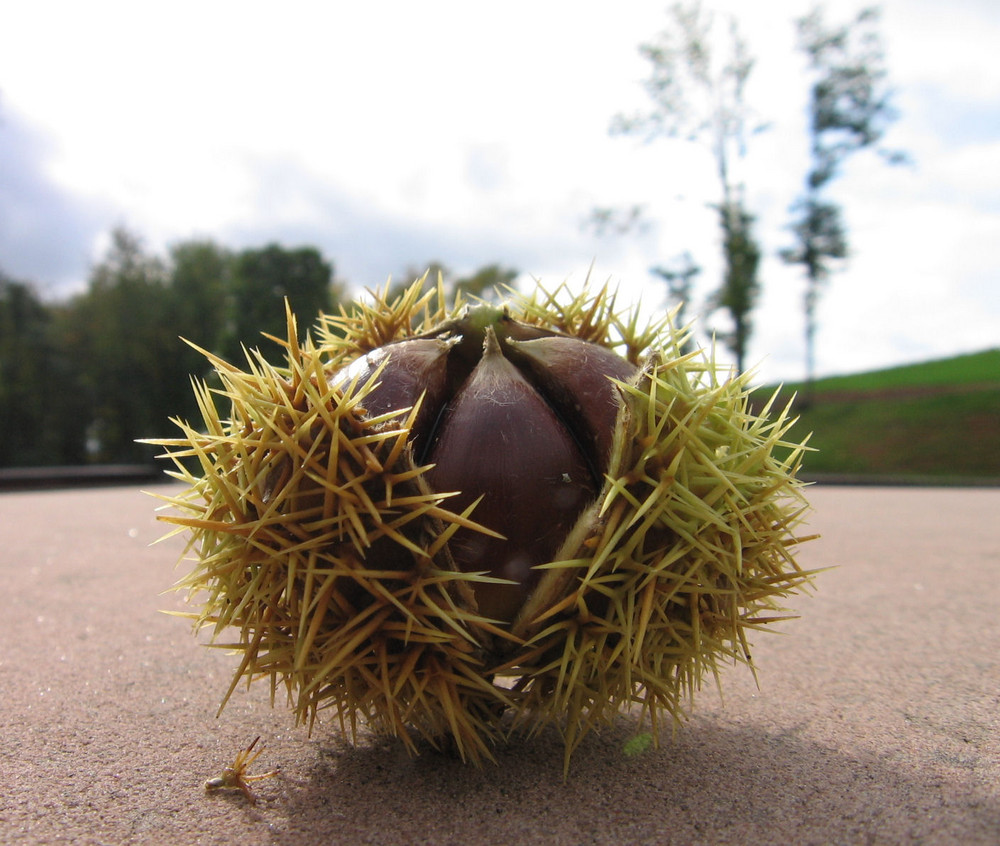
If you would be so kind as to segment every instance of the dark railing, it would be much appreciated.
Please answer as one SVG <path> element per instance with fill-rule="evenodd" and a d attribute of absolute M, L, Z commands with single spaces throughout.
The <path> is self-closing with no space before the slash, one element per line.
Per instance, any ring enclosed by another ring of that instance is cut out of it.
<path fill-rule="evenodd" d="M 149 464 L 102 464 L 96 465 L 0 468 L 0 491 L 18 491 L 51 489 L 73 487 L 89 487 L 149 483 L 167 480 L 162 467 Z"/>

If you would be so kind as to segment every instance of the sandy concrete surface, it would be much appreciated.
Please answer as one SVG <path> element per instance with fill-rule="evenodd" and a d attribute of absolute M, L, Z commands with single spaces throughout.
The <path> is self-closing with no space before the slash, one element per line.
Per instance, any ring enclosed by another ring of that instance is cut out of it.
<path fill-rule="evenodd" d="M 755 640 L 760 689 L 743 667 L 723 674 L 724 704 L 712 686 L 703 691 L 691 720 L 657 750 L 625 754 L 637 724 L 629 717 L 580 746 L 567 781 L 563 781 L 561 741 L 554 732 L 501 749 L 497 765 L 478 770 L 432 753 L 411 760 L 395 743 L 364 736 L 352 747 L 327 723 L 308 736 L 282 704 L 272 710 L 266 686 L 239 692 L 219 719 L 214 714 L 235 663 L 231 655 L 199 646 L 187 622 L 159 612 L 181 607 L 178 595 L 162 593 L 178 575 L 179 538 L 150 546 L 163 530 L 154 520 L 155 501 L 133 488 L 0 494 L 0 586 L 5 601 L 0 634 L 0 842 L 147 843 L 609 844 L 630 843 L 857 843 L 1000 844 L 1000 490 L 817 487 L 811 527 L 825 536 L 802 550 L 807 567 L 840 566 L 818 577 L 816 593 L 793 603 L 803 617 Z M 253 771 L 280 766 L 280 776 L 255 784 L 256 806 L 237 793 L 206 794 L 202 785 L 258 734 L 266 746 Z"/>

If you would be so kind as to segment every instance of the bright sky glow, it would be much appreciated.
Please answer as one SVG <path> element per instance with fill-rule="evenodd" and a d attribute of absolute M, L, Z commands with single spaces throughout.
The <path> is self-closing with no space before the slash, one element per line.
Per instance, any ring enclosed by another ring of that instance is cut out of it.
<path fill-rule="evenodd" d="M 665 2 L 513 2 L 491 7 L 465 2 L 291 3 L 62 3 L 39 0 L 0 15 L 0 268 L 53 294 L 82 287 L 113 226 L 124 223 L 157 251 L 183 238 L 210 237 L 229 247 L 314 244 L 335 264 L 338 275 L 360 290 L 408 267 L 439 259 L 459 274 L 496 261 L 553 285 L 566 278 L 581 283 L 588 270 L 655 307 L 663 290 L 647 270 L 688 249 L 704 268 L 692 310 L 719 284 L 715 218 L 705 207 L 719 195 L 708 153 L 681 143 L 608 137 L 611 117 L 644 108 L 646 66 L 636 49 L 666 25 Z M 845 207 L 853 258 L 833 279 L 820 307 L 819 372 L 841 373 L 997 346 L 1000 337 L 1000 63 L 1000 7 L 988 0 L 886 0 L 882 5 L 889 69 L 901 115 L 885 142 L 912 154 L 914 168 L 890 168 L 862 153 L 834 189 Z M 783 229 L 806 167 L 804 62 L 794 48 L 793 20 L 812 6 L 799 0 L 751 5 L 731 0 L 705 1 L 708 8 L 737 12 L 757 62 L 748 97 L 771 129 L 752 139 L 746 173 L 748 196 L 765 252 L 761 273 L 764 289 L 749 357 L 764 381 L 802 377 L 802 280 L 775 257 L 789 239 Z M 594 206 L 646 204 L 650 226 L 640 234 L 598 237 L 580 225 Z M 839 0 L 827 4 L 828 19 L 846 20 L 860 4 Z"/>

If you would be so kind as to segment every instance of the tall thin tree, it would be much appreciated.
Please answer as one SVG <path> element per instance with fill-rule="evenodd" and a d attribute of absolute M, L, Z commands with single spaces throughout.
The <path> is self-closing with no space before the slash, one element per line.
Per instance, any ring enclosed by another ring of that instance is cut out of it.
<path fill-rule="evenodd" d="M 670 25 L 653 41 L 640 46 L 640 52 L 652 65 L 644 87 L 654 106 L 649 112 L 629 117 L 620 115 L 612 122 L 612 133 L 644 135 L 649 140 L 659 137 L 680 138 L 705 145 L 713 155 L 721 196 L 714 206 L 718 216 L 725 269 L 719 290 L 709 299 L 714 308 L 728 311 L 734 330 L 725 337 L 742 370 L 752 326 L 750 316 L 759 295 L 757 276 L 759 250 L 751 233 L 752 216 L 746 211 L 744 182 L 742 173 L 749 135 L 763 127 L 752 125 L 753 117 L 744 94 L 754 63 L 735 18 L 730 16 L 725 34 L 719 32 L 712 15 L 704 11 L 699 2 L 674 4 L 669 11 Z"/>
<path fill-rule="evenodd" d="M 794 245 L 779 252 L 785 263 L 801 265 L 806 278 L 804 301 L 805 327 L 806 402 L 811 400 L 815 373 L 815 350 L 818 302 L 830 275 L 848 255 L 848 241 L 841 206 L 827 196 L 828 186 L 841 174 L 845 161 L 856 152 L 872 147 L 892 164 L 907 161 L 906 155 L 879 146 L 885 132 L 897 115 L 890 102 L 878 8 L 863 8 L 848 25 L 828 25 L 819 6 L 797 21 L 799 49 L 806 54 L 813 77 L 809 103 L 811 160 L 803 191 L 791 208 Z"/>

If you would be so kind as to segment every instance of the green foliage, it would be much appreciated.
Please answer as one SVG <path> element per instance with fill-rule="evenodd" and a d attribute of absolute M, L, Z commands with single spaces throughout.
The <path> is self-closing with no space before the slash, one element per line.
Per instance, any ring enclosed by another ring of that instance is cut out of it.
<path fill-rule="evenodd" d="M 388 299 L 392 300 L 404 293 L 413 281 L 426 275 L 427 286 L 436 286 L 439 276 L 449 297 L 460 291 L 469 297 L 495 301 L 502 298 L 496 293 L 513 284 L 519 274 L 519 270 L 496 263 L 485 265 L 467 276 L 457 278 L 449 268 L 439 261 L 430 261 L 421 267 L 411 264 L 399 276 L 394 278 L 389 286 Z"/>
<path fill-rule="evenodd" d="M 184 376 L 176 370 L 178 342 L 170 324 L 172 301 L 166 267 L 162 261 L 145 253 L 138 238 L 122 228 L 115 230 L 107 257 L 92 269 L 88 291 L 70 303 L 68 318 L 73 324 L 68 350 L 80 369 L 80 379 L 85 398 L 87 435 L 94 461 L 126 463 L 151 459 L 152 451 L 133 442 L 144 431 L 164 432 L 163 414 L 185 402 Z"/>
<path fill-rule="evenodd" d="M 268 344 L 262 333 L 285 337 L 285 297 L 290 302 L 304 334 L 314 325 L 320 311 L 333 312 L 345 294 L 343 283 L 333 281 L 333 268 L 314 247 L 287 249 L 275 244 L 235 253 L 209 240 L 192 240 L 170 246 L 166 260 L 148 252 L 137 235 L 121 227 L 113 232 L 108 252 L 91 270 L 86 290 L 65 302 L 45 303 L 29 284 L 0 275 L 0 467 L 151 462 L 157 450 L 134 442 L 138 438 L 170 437 L 176 431 L 169 418 L 197 419 L 201 416 L 189 383 L 192 375 L 217 384 L 204 356 L 181 339 L 240 365 L 245 361 L 243 350 Z M 511 283 L 518 272 L 495 263 L 451 284 L 473 294 L 485 294 L 493 285 Z"/>
<path fill-rule="evenodd" d="M 781 250 L 780 255 L 787 264 L 802 264 L 809 280 L 825 281 L 832 269 L 831 261 L 847 258 L 847 243 L 841 208 L 835 203 L 821 199 L 816 193 L 811 193 L 796 201 L 792 208 L 794 220 L 790 228 L 797 242 L 796 246 Z M 815 284 L 808 287 L 813 299 L 809 302 L 811 314 L 815 304 Z"/>
<path fill-rule="evenodd" d="M 413 282 L 426 274 L 428 284 L 436 286 L 439 276 L 447 290 L 452 288 L 454 280 L 451 270 L 441 262 L 437 260 L 427 261 L 424 265 L 410 264 L 399 274 L 390 278 L 388 285 L 388 299 L 393 300 L 404 294 Z"/>
<path fill-rule="evenodd" d="M 712 306 L 727 311 L 732 321 L 733 329 L 722 336 L 728 347 L 736 355 L 738 372 L 743 372 L 746 351 L 752 331 L 752 313 L 759 297 L 760 286 L 756 276 L 760 258 L 760 248 L 750 232 L 754 218 L 748 214 L 740 202 L 732 202 L 718 210 L 723 233 L 723 247 L 727 260 L 723 283 L 713 299 Z"/>
<path fill-rule="evenodd" d="M 261 332 L 283 338 L 286 324 L 284 303 L 286 298 L 304 330 L 314 324 L 320 312 L 329 312 L 333 304 L 333 266 L 325 261 L 315 248 L 305 247 L 290 251 L 273 244 L 261 249 L 244 250 L 236 257 L 233 267 L 232 293 L 233 303 L 232 321 L 233 333 L 228 343 L 227 355 L 232 359 L 241 359 L 240 345 L 259 346 Z"/>
<path fill-rule="evenodd" d="M 800 48 L 807 56 L 815 76 L 811 91 L 811 130 L 814 162 L 808 180 L 817 187 L 830 181 L 836 176 L 844 160 L 853 152 L 878 144 L 896 115 L 890 104 L 883 48 L 878 28 L 880 13 L 874 6 L 862 9 L 850 24 L 838 26 L 826 25 L 821 7 L 817 7 L 797 21 Z"/>
<path fill-rule="evenodd" d="M 499 264 L 491 264 L 483 267 L 469 276 L 458 279 L 454 284 L 454 288 L 471 297 L 477 297 L 482 299 L 493 300 L 500 298 L 503 290 L 512 286 L 520 272 L 513 268 L 506 268 Z"/>
<path fill-rule="evenodd" d="M 46 308 L 30 285 L 9 278 L 0 273 L 0 466 L 27 466 L 43 464 L 72 464 L 82 461 L 84 454 L 84 434 L 77 424 L 82 396 L 71 358 L 66 353 L 63 337 L 59 331 L 59 315 Z"/>
<path fill-rule="evenodd" d="M 229 325 L 228 313 L 233 282 L 232 277 L 233 256 L 228 250 L 210 241 L 191 241 L 176 244 L 170 248 L 170 282 L 174 297 L 174 320 L 176 328 L 182 337 L 210 351 L 219 352 Z M 199 358 L 199 368 L 204 357 L 192 351 L 192 356 Z"/>

